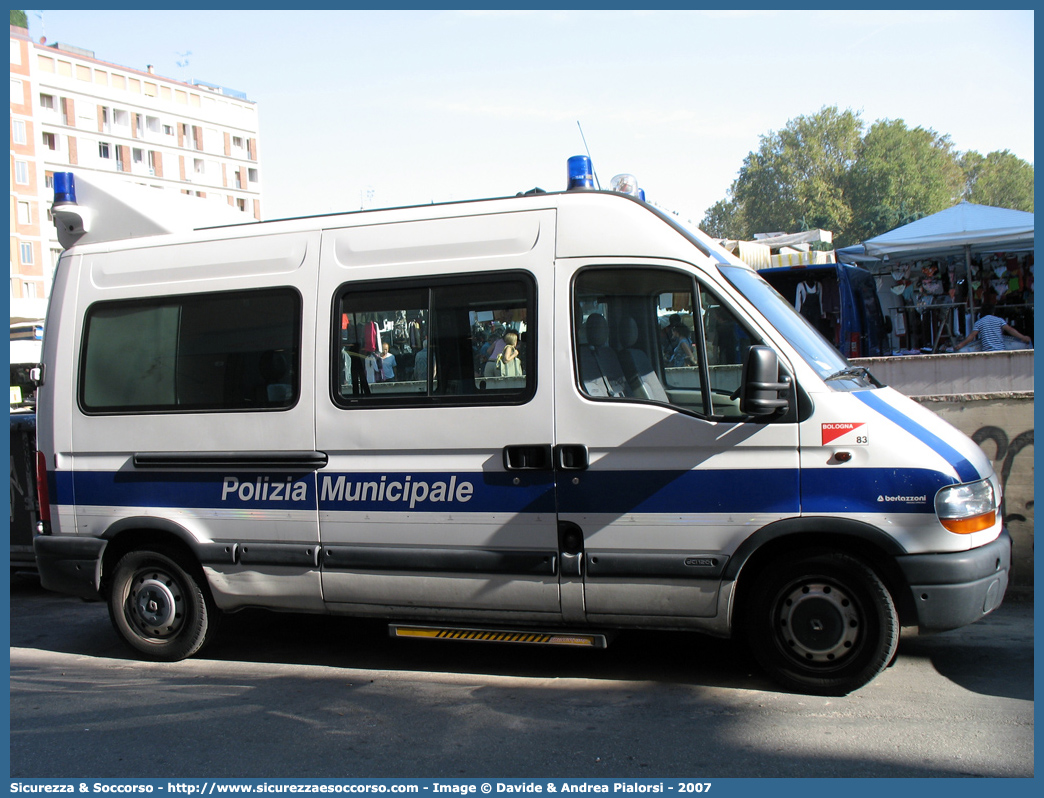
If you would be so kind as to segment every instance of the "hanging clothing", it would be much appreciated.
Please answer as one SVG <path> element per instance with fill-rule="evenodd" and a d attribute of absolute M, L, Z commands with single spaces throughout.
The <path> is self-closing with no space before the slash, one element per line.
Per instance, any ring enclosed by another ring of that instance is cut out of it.
<path fill-rule="evenodd" d="M 820 284 L 816 281 L 802 281 L 797 288 L 795 306 L 799 313 L 815 325 L 823 316 L 822 304 L 822 298 L 820 290 Z"/>

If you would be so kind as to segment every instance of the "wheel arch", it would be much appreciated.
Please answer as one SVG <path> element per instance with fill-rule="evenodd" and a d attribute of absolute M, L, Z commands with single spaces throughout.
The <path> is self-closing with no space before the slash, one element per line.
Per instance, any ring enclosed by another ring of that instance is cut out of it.
<path fill-rule="evenodd" d="M 758 576 L 778 558 L 798 551 L 843 553 L 861 559 L 876 572 L 887 587 L 903 625 L 916 625 L 916 608 L 908 585 L 895 558 L 907 553 L 895 539 L 877 527 L 858 520 L 832 517 L 803 517 L 777 521 L 762 528 L 743 542 L 725 566 L 722 579 L 736 581 L 731 617 L 735 622 L 743 617 L 742 606 L 749 592 L 750 585 L 757 582 Z"/>
<path fill-rule="evenodd" d="M 194 569 L 202 584 L 210 586 L 201 565 L 208 562 L 226 562 L 231 564 L 235 561 L 236 545 L 231 543 L 200 543 L 184 526 L 165 518 L 136 516 L 121 519 L 110 526 L 101 536 L 107 543 L 103 555 L 101 575 L 101 591 L 103 596 L 107 595 L 110 578 L 117 562 L 130 551 L 159 548 L 179 553 L 184 559 L 184 565 Z"/>

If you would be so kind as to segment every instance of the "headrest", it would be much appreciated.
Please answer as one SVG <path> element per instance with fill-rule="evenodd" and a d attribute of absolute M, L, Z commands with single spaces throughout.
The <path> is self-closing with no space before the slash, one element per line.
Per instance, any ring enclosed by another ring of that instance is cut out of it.
<path fill-rule="evenodd" d="M 289 365 L 286 356 L 281 352 L 273 350 L 267 350 L 261 354 L 259 365 L 259 370 L 263 378 L 267 382 L 282 381 L 287 375 L 289 371 Z"/>
<path fill-rule="evenodd" d="M 609 333 L 608 323 L 604 317 L 600 314 L 596 313 L 589 315 L 585 323 L 585 332 L 588 345 L 597 348 L 603 347 L 608 343 Z"/>
<path fill-rule="evenodd" d="M 628 349 L 634 347 L 638 340 L 638 328 L 636 323 L 632 317 L 625 317 L 621 323 L 618 331 L 620 344 L 621 348 Z"/>

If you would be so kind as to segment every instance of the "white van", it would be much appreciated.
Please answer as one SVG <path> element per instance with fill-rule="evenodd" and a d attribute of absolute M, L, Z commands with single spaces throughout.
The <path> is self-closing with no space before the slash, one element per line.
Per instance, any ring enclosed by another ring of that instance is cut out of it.
<path fill-rule="evenodd" d="M 750 268 L 656 209 L 623 193 L 584 190 L 226 226 L 109 240 L 103 195 L 83 176 L 62 175 L 53 212 L 67 248 L 58 264 L 46 329 L 38 415 L 42 504 L 48 507 L 34 546 L 45 587 L 107 602 L 115 628 L 130 645 L 152 659 L 178 660 L 199 651 L 219 614 L 247 607 L 385 618 L 397 635 L 596 645 L 614 628 L 660 628 L 744 636 L 767 671 L 792 690 L 840 694 L 867 683 L 893 659 L 901 625 L 941 631 L 974 622 L 1000 605 L 1007 586 L 1011 541 L 1002 526 L 1000 485 L 987 458 L 969 438 L 845 360 Z M 383 349 L 396 359 L 388 378 Z"/>

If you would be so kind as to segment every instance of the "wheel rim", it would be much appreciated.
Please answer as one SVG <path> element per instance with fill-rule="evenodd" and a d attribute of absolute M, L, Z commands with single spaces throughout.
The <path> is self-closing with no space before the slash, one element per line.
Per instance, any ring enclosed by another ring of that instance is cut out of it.
<path fill-rule="evenodd" d="M 778 604 L 776 619 L 782 647 L 789 655 L 802 662 L 829 665 L 843 661 L 855 651 L 860 637 L 862 621 L 857 603 L 847 591 L 824 581 L 806 581 L 784 591 Z"/>
<path fill-rule="evenodd" d="M 183 619 L 183 590 L 178 580 L 161 570 L 153 568 L 137 573 L 133 581 L 126 605 L 128 618 L 134 627 L 147 637 L 154 638 L 169 638 L 177 634 L 181 627 Z"/>

